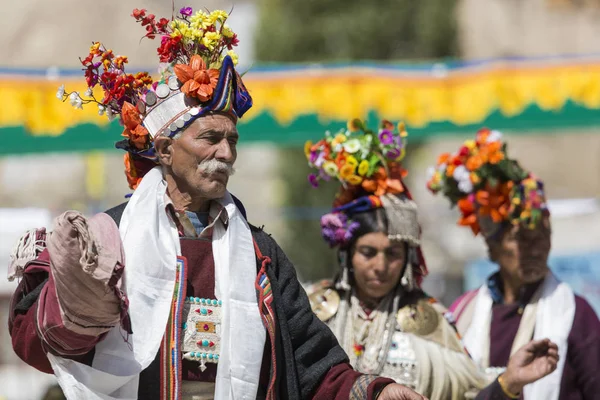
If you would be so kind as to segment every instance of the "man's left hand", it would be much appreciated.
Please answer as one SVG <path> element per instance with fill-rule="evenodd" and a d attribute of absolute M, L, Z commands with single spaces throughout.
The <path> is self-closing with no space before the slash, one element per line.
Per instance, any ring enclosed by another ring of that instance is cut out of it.
<path fill-rule="evenodd" d="M 508 390 L 512 393 L 520 393 L 524 386 L 544 377 L 552 372 L 556 369 L 559 357 L 558 352 L 558 346 L 547 338 L 542 340 L 532 341 L 518 350 L 510 359 L 506 370 L 503 374 L 503 380 L 506 384 Z"/>

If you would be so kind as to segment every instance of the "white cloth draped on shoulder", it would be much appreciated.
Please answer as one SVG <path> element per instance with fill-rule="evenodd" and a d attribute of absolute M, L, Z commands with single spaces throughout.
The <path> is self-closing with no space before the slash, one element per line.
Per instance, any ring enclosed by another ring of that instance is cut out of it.
<path fill-rule="evenodd" d="M 125 252 L 124 288 L 129 300 L 129 308 L 133 333 L 126 342 L 119 327 L 114 328 L 96 347 L 92 366 L 47 354 L 63 391 L 68 399 L 111 399 L 120 400 L 137 399 L 140 372 L 155 359 L 165 332 L 171 306 L 176 275 L 177 257 L 181 252 L 177 228 L 165 211 L 169 201 L 160 166 L 146 174 L 124 210 L 119 229 Z M 217 298 L 223 300 L 223 331 L 221 353 L 217 373 L 215 399 L 222 400 L 237 398 L 251 399 L 256 397 L 266 334 L 260 317 L 254 284 L 256 277 L 256 261 L 250 229 L 228 192 L 223 199 L 217 200 L 227 209 L 229 224 L 226 228 L 219 219 L 215 225 L 212 244 L 215 261 L 215 289 Z"/>

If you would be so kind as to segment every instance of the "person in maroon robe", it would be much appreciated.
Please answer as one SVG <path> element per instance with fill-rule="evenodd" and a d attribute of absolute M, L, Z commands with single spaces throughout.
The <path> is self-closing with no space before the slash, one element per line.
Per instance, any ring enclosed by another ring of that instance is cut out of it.
<path fill-rule="evenodd" d="M 506 146 L 499 132 L 482 129 L 456 153 L 441 155 L 428 186 L 435 193 L 442 191 L 462 212 L 459 224 L 471 227 L 475 234 L 482 233 L 488 248 L 490 259 L 500 267 L 481 288 L 464 294 L 451 307 L 466 346 L 473 358 L 493 376 L 502 371 L 514 351 L 521 345 L 532 338 L 548 337 L 558 344 L 561 359 L 555 372 L 543 379 L 524 388 L 525 399 L 559 399 L 563 400 L 596 399 L 600 390 L 600 375 L 595 372 L 600 368 L 600 322 L 588 302 L 574 293 L 565 283 L 558 281 L 547 266 L 551 243 L 550 213 L 547 207 L 543 183 L 507 155 Z"/>

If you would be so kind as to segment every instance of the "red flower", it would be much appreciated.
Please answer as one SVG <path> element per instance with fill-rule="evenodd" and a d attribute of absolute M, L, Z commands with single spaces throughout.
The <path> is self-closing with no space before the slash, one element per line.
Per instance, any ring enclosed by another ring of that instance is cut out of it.
<path fill-rule="evenodd" d="M 181 48 L 180 44 L 181 40 L 181 36 L 177 36 L 172 38 L 168 36 L 163 36 L 161 42 L 161 46 L 157 49 L 157 53 L 159 54 L 161 62 L 170 62 L 174 60 L 179 52 Z"/>
<path fill-rule="evenodd" d="M 188 96 L 198 98 L 200 101 L 205 102 L 211 98 L 218 81 L 219 75 L 219 70 L 215 69 L 207 69 L 204 61 L 200 55 L 194 55 L 191 59 L 189 65 L 182 64 L 178 64 L 173 68 L 178 80 L 184 83 L 180 90 Z"/>
<path fill-rule="evenodd" d="M 146 10 L 147 9 L 139 9 L 135 8 L 132 13 L 131 16 L 135 18 L 137 20 L 145 16 Z"/>
<path fill-rule="evenodd" d="M 239 43 L 239 39 L 237 38 L 237 34 L 234 33 L 232 38 L 229 39 L 227 43 L 227 46 L 228 50 L 232 50 L 235 45 L 236 47 Z"/>

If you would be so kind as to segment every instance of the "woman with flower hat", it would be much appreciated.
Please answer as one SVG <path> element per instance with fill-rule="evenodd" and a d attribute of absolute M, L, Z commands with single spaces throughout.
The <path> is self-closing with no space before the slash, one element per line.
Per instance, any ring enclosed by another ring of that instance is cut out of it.
<path fill-rule="evenodd" d="M 352 365 L 360 372 L 385 376 L 410 387 L 432 399 L 463 399 L 469 392 L 475 393 L 485 385 L 486 381 L 464 349 L 445 308 L 419 288 L 427 271 L 420 247 L 420 229 L 417 218 L 417 207 L 402 180 L 406 173 L 400 164 L 405 154 L 406 131 L 403 124 L 396 126 L 385 120 L 378 132 L 368 130 L 360 120 L 352 120 L 347 128 L 334 135 L 328 132 L 322 141 L 306 144 L 305 151 L 310 166 L 319 172 L 309 175 L 310 183 L 317 188 L 320 181 L 339 180 L 342 186 L 334 202 L 334 210 L 321 218 L 322 234 L 331 247 L 338 247 L 340 272 L 333 282 L 325 281 L 309 287 L 309 298 L 315 314 L 328 324 L 348 354 Z M 524 371 L 529 363 L 520 358 L 534 347 L 554 354 L 547 342 L 532 343 L 515 359 L 508 378 L 509 384 L 515 387 L 514 370 Z M 506 398 L 497 381 L 480 394 L 481 398 Z M 529 374 L 527 379 L 536 379 L 543 375 Z M 538 358 L 536 362 L 549 362 Z"/>
<path fill-rule="evenodd" d="M 474 360 L 492 376 L 501 372 L 516 349 L 528 340 L 548 337 L 558 344 L 560 359 L 556 370 L 544 379 L 526 386 L 523 393 L 525 399 L 596 399 L 600 389 L 600 321 L 585 299 L 574 294 L 567 284 L 559 281 L 549 269 L 547 264 L 551 243 L 550 217 L 542 181 L 521 167 L 516 160 L 509 158 L 506 145 L 500 132 L 481 129 L 473 140 L 466 141 L 455 154 L 445 153 L 440 156 L 436 167 L 432 169 L 428 187 L 434 193 L 442 192 L 461 212 L 459 225 L 469 227 L 475 235 L 481 234 L 486 242 L 491 260 L 499 264 L 499 270 L 491 276 L 483 286 L 462 296 L 451 307 L 466 346 Z"/>

